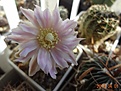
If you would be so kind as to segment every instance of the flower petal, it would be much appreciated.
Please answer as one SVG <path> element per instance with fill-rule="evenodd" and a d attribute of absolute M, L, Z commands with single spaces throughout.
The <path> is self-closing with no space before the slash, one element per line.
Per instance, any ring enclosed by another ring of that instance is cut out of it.
<path fill-rule="evenodd" d="M 31 45 L 30 45 L 25 48 L 20 52 L 20 56 L 25 57 L 29 54 L 27 53 L 29 53 L 37 48 L 38 46 L 35 45 L 37 44 L 33 45 L 35 44 Z"/>
<path fill-rule="evenodd" d="M 67 53 L 71 50 L 68 48 L 69 47 L 65 45 L 60 42 L 56 45 L 56 48 L 65 52 L 66 53 Z"/>
<path fill-rule="evenodd" d="M 57 8 L 56 6 L 55 9 L 53 11 L 53 23 L 54 25 L 58 24 L 60 20 L 63 20 L 60 18 L 60 14 L 58 9 Z"/>
<path fill-rule="evenodd" d="M 47 57 L 46 62 L 47 63 L 44 69 L 44 71 L 47 75 L 48 73 L 50 70 L 51 68 L 52 70 L 52 64 L 53 64 L 51 56 L 50 58 L 50 53 L 48 51 L 46 57 L 47 55 L 46 59 Z"/>
<path fill-rule="evenodd" d="M 22 62 L 26 62 L 29 61 L 31 57 L 37 53 L 38 49 L 34 50 L 28 53 L 29 54 L 25 57 L 21 56 L 14 61 Z"/>
<path fill-rule="evenodd" d="M 34 27 L 23 24 L 19 24 L 19 25 L 22 29 L 23 31 L 34 34 L 35 35 L 39 34 L 38 33 L 38 29 L 37 31 Z"/>
<path fill-rule="evenodd" d="M 72 50 L 78 45 L 81 40 L 81 38 L 76 38 L 72 40 L 65 40 L 63 41 L 62 39 L 61 43 L 66 46 L 71 50 Z"/>
<path fill-rule="evenodd" d="M 59 31 L 60 37 L 61 38 L 69 38 L 74 39 L 70 37 L 72 37 L 75 36 L 76 38 L 75 30 L 71 29 L 63 31 L 61 29 L 61 34 Z"/>
<path fill-rule="evenodd" d="M 51 69 L 49 73 L 50 73 L 50 76 L 54 79 L 56 79 L 56 74 L 55 74 L 53 69 Z"/>
<path fill-rule="evenodd" d="M 39 28 L 40 27 L 35 17 L 34 16 L 34 12 L 33 11 L 29 9 L 25 9 L 21 7 L 20 8 L 22 12 L 26 17 L 29 21 L 31 21 L 35 26 Z"/>
<path fill-rule="evenodd" d="M 21 43 L 27 41 L 29 40 L 24 37 L 21 36 L 23 35 L 9 35 L 9 37 L 8 35 L 6 39 L 11 40 L 14 42 L 19 43 Z"/>
<path fill-rule="evenodd" d="M 35 57 L 34 55 L 30 61 L 29 66 L 29 76 L 33 76 L 36 72 L 40 70 L 40 68 L 37 62 L 37 56 L 35 54 Z"/>
<path fill-rule="evenodd" d="M 33 28 L 37 30 L 41 27 L 39 27 L 39 28 L 34 25 L 29 21 L 20 21 L 19 25 L 20 24 L 24 24 Z"/>
<path fill-rule="evenodd" d="M 51 17 L 51 15 L 48 8 L 46 9 L 45 9 L 43 13 L 44 19 L 46 22 L 46 28 L 50 28 L 52 24 Z"/>
<path fill-rule="evenodd" d="M 77 65 L 76 58 L 74 55 L 75 54 L 71 51 L 66 52 L 60 49 L 56 48 L 56 50 L 58 50 L 62 55 L 62 56 L 67 62 L 72 63 L 76 65 Z"/>
<path fill-rule="evenodd" d="M 70 52 L 66 55 L 65 53 L 65 60 L 69 62 L 69 63 L 73 63 L 74 65 L 78 65 L 77 60 L 76 62 L 76 57 L 73 52 Z"/>
<path fill-rule="evenodd" d="M 75 31 L 73 30 L 77 26 L 77 23 L 74 21 L 73 20 L 69 20 L 67 19 L 62 22 L 60 25 L 61 26 L 61 29 L 58 29 L 58 34 L 60 34 L 62 37 L 66 35 L 69 34 L 68 36 L 71 34 L 72 35 L 73 34 L 74 35 Z M 69 33 L 71 33 L 69 34 Z"/>
<path fill-rule="evenodd" d="M 45 27 L 45 23 L 46 23 L 44 20 L 43 12 L 42 11 L 40 7 L 36 5 L 35 4 L 36 7 L 34 11 L 35 16 L 38 22 L 41 27 Z"/>
<path fill-rule="evenodd" d="M 62 55 L 60 51 L 59 53 L 59 51 L 55 49 L 56 50 L 51 50 L 51 55 L 56 63 L 61 67 L 63 68 L 68 67 L 68 65 L 66 61 L 62 58 Z"/>
<path fill-rule="evenodd" d="M 12 31 L 12 35 L 16 35 L 20 36 L 20 35 L 24 36 L 28 38 L 34 38 L 36 36 L 32 34 L 33 33 L 23 31 L 22 29 L 18 27 L 19 28 L 14 28 Z"/>
<path fill-rule="evenodd" d="M 36 40 L 30 40 L 32 41 L 28 41 L 22 44 L 20 44 L 19 49 L 20 50 L 22 50 L 28 47 L 32 47 L 30 46 L 35 47 L 33 46 L 38 47 L 39 47 L 39 46 Z"/>
<path fill-rule="evenodd" d="M 47 53 L 45 49 L 42 48 L 40 49 L 39 50 L 37 58 L 37 61 L 41 69 L 44 71 L 46 66 L 47 62 L 46 62 L 48 58 L 47 57 Z"/>
<path fill-rule="evenodd" d="M 65 30 L 72 29 L 76 27 L 77 26 L 77 22 L 74 22 L 76 21 L 66 19 L 66 20 L 63 21 L 64 29 Z"/>
<path fill-rule="evenodd" d="M 52 64 L 52 67 L 49 71 L 50 76 L 54 79 L 56 79 L 57 70 L 56 69 L 56 63 L 54 61 Z"/>

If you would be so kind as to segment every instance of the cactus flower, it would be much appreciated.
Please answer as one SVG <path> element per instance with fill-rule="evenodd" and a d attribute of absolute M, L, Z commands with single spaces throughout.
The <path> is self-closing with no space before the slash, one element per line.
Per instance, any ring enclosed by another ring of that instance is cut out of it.
<path fill-rule="evenodd" d="M 19 58 L 16 59 L 16 61 L 23 62 L 29 62 L 29 76 L 33 76 L 36 72 L 40 70 L 40 69 L 44 71 L 45 74 L 50 74 L 51 77 L 55 79 L 56 79 L 56 76 L 57 72 L 56 67 L 63 68 L 69 67 L 68 62 L 76 65 L 77 63 L 75 59 L 75 57 L 72 50 L 76 47 L 80 40 L 80 38 L 77 38 L 74 29 L 75 28 L 77 24 L 75 21 L 67 19 L 63 21 L 60 17 L 59 11 L 56 6 L 52 13 L 50 13 L 49 9 L 45 9 L 43 12 L 39 6 L 35 5 L 35 7 L 34 11 L 33 11 L 29 9 L 20 8 L 25 17 L 30 21 L 27 22 L 23 21 L 20 23 L 19 24 L 17 28 L 13 29 L 11 35 L 8 35 L 7 38 L 8 39 L 18 43 L 19 45 Z"/>

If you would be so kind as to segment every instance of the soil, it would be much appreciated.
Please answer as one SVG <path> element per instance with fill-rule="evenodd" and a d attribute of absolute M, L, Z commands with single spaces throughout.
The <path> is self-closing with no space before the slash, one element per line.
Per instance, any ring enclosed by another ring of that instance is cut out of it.
<path fill-rule="evenodd" d="M 57 77 L 56 79 L 52 79 L 50 76 L 45 74 L 41 71 L 37 72 L 33 77 L 30 77 L 35 81 L 47 91 L 52 91 L 56 86 L 66 72 L 67 69 L 64 69 L 60 71 L 58 68 L 58 72 Z"/>

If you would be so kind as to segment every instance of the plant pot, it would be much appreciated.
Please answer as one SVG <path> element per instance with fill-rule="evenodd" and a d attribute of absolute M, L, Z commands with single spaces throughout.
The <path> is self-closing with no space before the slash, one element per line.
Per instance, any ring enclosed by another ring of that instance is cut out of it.
<path fill-rule="evenodd" d="M 64 84 L 63 81 L 64 83 L 64 79 L 65 80 L 72 69 L 74 65 L 72 63 L 68 69 L 65 69 L 58 72 L 57 77 L 58 80 L 59 78 L 58 82 L 55 78 L 55 80 L 53 79 L 49 76 L 45 74 L 44 73 L 44 78 L 40 80 L 39 79 L 37 83 L 35 78 L 34 80 L 34 77 L 30 77 L 16 65 L 9 59 L 9 56 L 7 60 L 8 60 L 8 61 L 18 73 L 24 77 L 25 77 L 25 80 L 26 78 L 29 82 L 30 83 L 36 87 L 37 89 L 37 91 L 52 91 L 50 90 L 54 91 L 58 91 L 60 86 Z M 82 49 L 81 48 L 77 46 L 78 51 L 78 55 L 76 56 L 76 60 L 77 62 L 80 57 L 82 53 Z M 40 85 L 38 82 L 42 83 L 40 82 L 42 82 L 43 79 L 43 83 L 45 81 L 49 81 L 47 83 L 43 85 L 44 84 Z M 42 73 L 38 73 L 38 72 L 34 75 L 39 74 L 39 77 L 43 77 L 43 74 Z M 50 87 L 51 82 L 55 82 L 51 84 L 53 85 L 53 84 L 55 85 L 51 87 L 51 85 Z M 49 87 L 48 87 L 44 85 L 49 84 Z M 58 74 L 62 74 L 61 78 Z"/>
<path fill-rule="evenodd" d="M 0 54 L 0 68 L 5 72 L 7 72 L 11 70 L 12 68 L 9 63 L 8 64 L 7 58 L 9 54 L 8 55 L 8 50 L 6 49 L 1 53 Z"/>
<path fill-rule="evenodd" d="M 12 68 L 8 62 L 7 59 L 7 55 L 9 55 L 5 53 L 7 53 L 6 50 L 0 53 L 0 82 L 1 80 L 5 75 L 5 74 L 11 70 Z"/>
<path fill-rule="evenodd" d="M 4 73 L 4 72 L 0 67 L 0 78 Z"/>
<path fill-rule="evenodd" d="M 2 79 L 5 74 L 5 73 L 0 67 L 0 81 Z"/>
<path fill-rule="evenodd" d="M 26 78 L 21 75 L 17 73 L 15 69 L 13 69 L 11 70 L 5 74 L 3 78 L 1 79 L 0 84 L 0 91 L 14 91 L 12 90 L 21 91 L 37 91 L 37 90 L 33 85 L 29 84 L 30 83 L 26 80 L 28 79 L 24 79 Z"/>

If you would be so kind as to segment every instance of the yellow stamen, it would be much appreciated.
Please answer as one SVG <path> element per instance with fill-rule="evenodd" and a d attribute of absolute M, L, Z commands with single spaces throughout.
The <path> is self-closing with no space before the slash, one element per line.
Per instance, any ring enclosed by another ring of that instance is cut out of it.
<path fill-rule="evenodd" d="M 57 44 L 59 40 L 57 33 L 52 29 L 54 28 L 41 28 L 39 34 L 37 36 L 37 40 L 40 46 L 45 48 L 45 49 L 49 50 L 55 47 L 56 43 Z"/>

